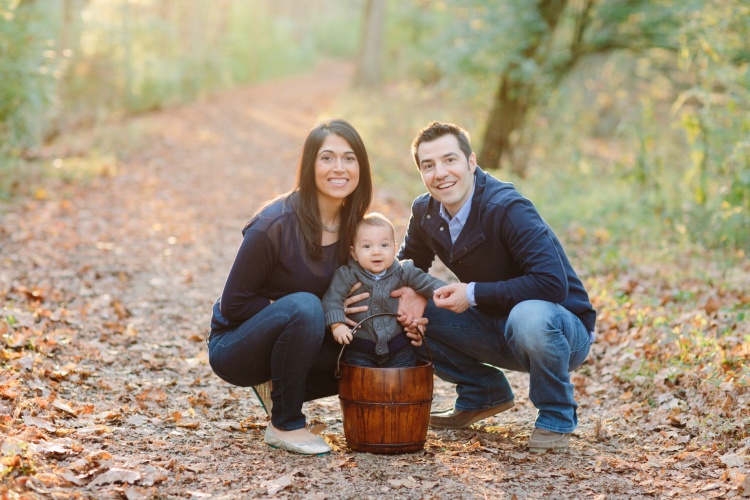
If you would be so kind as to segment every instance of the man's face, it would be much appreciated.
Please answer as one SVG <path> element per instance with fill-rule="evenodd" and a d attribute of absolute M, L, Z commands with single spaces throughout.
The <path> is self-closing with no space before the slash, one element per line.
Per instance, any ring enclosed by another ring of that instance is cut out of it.
<path fill-rule="evenodd" d="M 473 183 L 476 160 L 474 152 L 468 159 L 459 147 L 458 139 L 451 133 L 429 142 L 422 142 L 417 149 L 419 161 L 419 167 L 423 182 L 430 193 L 435 199 L 443 204 L 450 215 L 454 216 L 469 198 Z"/>

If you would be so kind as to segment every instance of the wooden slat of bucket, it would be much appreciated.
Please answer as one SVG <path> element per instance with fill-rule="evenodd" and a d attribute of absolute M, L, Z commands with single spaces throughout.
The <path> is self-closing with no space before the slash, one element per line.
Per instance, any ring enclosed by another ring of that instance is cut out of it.
<path fill-rule="evenodd" d="M 433 374 L 432 365 L 421 360 L 416 367 L 404 368 L 368 368 L 342 365 L 342 376 L 339 386 L 339 396 L 341 401 L 344 424 L 344 430 L 348 445 L 352 450 L 376 453 L 402 453 L 422 450 L 425 442 L 433 389 Z"/>

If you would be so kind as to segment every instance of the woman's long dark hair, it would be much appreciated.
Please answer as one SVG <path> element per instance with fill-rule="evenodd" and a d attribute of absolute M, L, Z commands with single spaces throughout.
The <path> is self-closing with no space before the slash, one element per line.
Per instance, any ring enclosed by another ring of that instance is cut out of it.
<path fill-rule="evenodd" d="M 318 259 L 322 258 L 321 218 L 315 179 L 315 163 L 318 152 L 327 136 L 334 133 L 346 140 L 352 148 L 359 165 L 359 183 L 353 192 L 344 200 L 340 222 L 338 257 L 342 265 L 348 261 L 349 247 L 354 236 L 357 224 L 367 211 L 372 201 L 372 186 L 371 169 L 366 149 L 361 137 L 353 126 L 343 119 L 327 119 L 316 125 L 309 133 L 305 141 L 297 170 L 295 185 L 289 195 L 297 192 L 299 196 L 291 196 L 294 208 L 300 221 L 307 251 L 314 258 Z"/>

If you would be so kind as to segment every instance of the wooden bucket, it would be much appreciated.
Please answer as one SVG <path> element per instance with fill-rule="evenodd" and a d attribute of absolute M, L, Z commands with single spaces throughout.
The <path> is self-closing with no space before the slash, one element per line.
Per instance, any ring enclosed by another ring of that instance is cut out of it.
<path fill-rule="evenodd" d="M 346 346 L 342 346 L 336 374 L 339 379 L 339 397 L 342 409 L 344 432 L 348 447 L 354 451 L 382 454 L 392 454 L 416 452 L 422 450 L 425 444 L 433 392 L 433 364 L 419 359 L 414 367 L 386 368 L 360 367 L 341 363 L 341 356 Z M 353 330 L 357 329 L 367 319 L 383 315 L 397 315 L 393 313 L 377 313 L 360 322 Z"/>
<path fill-rule="evenodd" d="M 416 452 L 422 450 L 426 441 L 433 390 L 433 368 L 431 363 L 419 360 L 415 367 L 397 368 L 379 368 L 361 367 L 342 364 L 339 385 L 339 397 L 342 408 L 344 432 L 348 447 L 354 451 L 382 454 L 392 454 Z"/>

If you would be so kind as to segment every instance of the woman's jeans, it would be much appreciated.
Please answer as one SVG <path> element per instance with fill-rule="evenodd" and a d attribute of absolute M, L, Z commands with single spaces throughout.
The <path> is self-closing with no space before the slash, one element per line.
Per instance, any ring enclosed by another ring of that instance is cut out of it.
<path fill-rule="evenodd" d="M 514 395 L 502 369 L 530 373 L 529 398 L 538 410 L 535 427 L 562 433 L 570 433 L 577 428 L 577 406 L 569 373 L 581 365 L 587 357 L 591 342 L 589 333 L 578 318 L 560 305 L 540 300 L 523 301 L 515 306 L 508 317 L 492 317 L 473 307 L 460 314 L 436 307 L 430 299 L 424 314 L 428 319 L 426 339 L 431 352 L 437 375 L 442 379 L 457 385 L 456 410 L 475 411 L 494 407 L 514 399 Z M 419 356 L 425 360 L 427 356 L 424 346 L 418 349 Z"/>
<path fill-rule="evenodd" d="M 274 427 L 284 430 L 304 429 L 305 417 L 301 410 L 304 402 L 338 393 L 337 380 L 334 376 L 339 348 L 331 336 L 326 334 L 321 300 L 313 294 L 302 292 L 286 296 L 272 303 L 235 329 L 212 335 L 209 344 L 209 362 L 214 372 L 222 379 L 234 385 L 245 387 L 272 381 L 271 399 L 273 403 L 271 421 Z"/>

